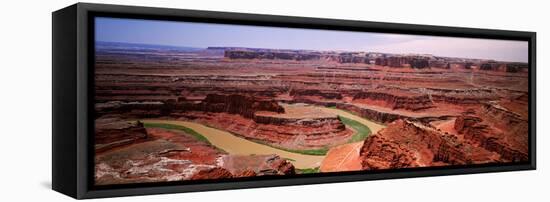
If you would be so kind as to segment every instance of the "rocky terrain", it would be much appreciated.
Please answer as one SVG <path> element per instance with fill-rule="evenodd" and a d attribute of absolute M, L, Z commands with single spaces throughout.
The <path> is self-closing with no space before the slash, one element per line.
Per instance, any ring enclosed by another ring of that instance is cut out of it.
<path fill-rule="evenodd" d="M 267 175 L 292 175 L 312 171 L 328 172 L 495 163 L 528 161 L 528 65 L 523 63 L 503 62 L 490 60 L 444 57 L 429 55 L 403 55 L 386 53 L 263 49 L 231 47 L 216 47 L 194 50 L 132 50 L 119 47 L 115 48 L 99 47 L 96 53 L 95 92 L 96 126 L 96 184 L 102 184 L 244 177 Z M 180 120 L 224 132 L 247 141 L 274 149 L 274 154 L 251 155 L 220 149 L 212 142 L 196 140 L 197 135 L 185 128 L 173 129 L 174 126 L 152 127 L 145 120 Z M 382 125 L 385 129 L 373 131 L 364 130 L 364 121 Z M 288 152 L 303 155 L 293 159 L 280 156 Z"/>
<path fill-rule="evenodd" d="M 158 182 L 189 180 L 200 180 L 226 178 L 245 177 L 268 175 L 283 175 L 294 174 L 294 168 L 292 164 L 276 155 L 259 155 L 251 156 L 231 155 L 211 145 L 207 142 L 201 141 L 192 135 L 182 131 L 157 128 L 148 128 L 147 133 L 151 139 L 138 143 L 128 145 L 96 154 L 96 185 L 111 184 Z"/>
<path fill-rule="evenodd" d="M 271 111 L 256 111 L 253 116 L 249 118 L 243 115 L 224 112 L 216 113 L 204 113 L 204 111 L 186 111 L 172 114 L 182 120 L 191 120 L 195 122 L 202 123 L 216 128 L 220 128 L 233 133 L 247 139 L 267 143 L 279 147 L 295 150 L 319 149 L 332 146 L 346 142 L 354 132 L 346 128 L 336 115 L 323 113 L 318 111 L 311 107 L 296 105 L 284 105 L 285 114 Z"/>
<path fill-rule="evenodd" d="M 141 122 L 130 122 L 122 120 L 117 117 L 110 117 L 106 116 L 95 120 L 95 151 L 100 152 L 112 149 L 118 147 L 131 144 L 148 140 L 148 136 L 146 130 Z"/>
<path fill-rule="evenodd" d="M 501 159 L 499 155 L 464 141 L 455 135 L 439 131 L 427 126 L 417 123 L 400 119 L 389 124 L 387 128 L 375 135 L 371 136 L 365 141 L 360 153 L 363 169 L 373 170 L 378 169 L 415 167 L 427 166 L 456 165 L 475 164 L 493 162 Z"/>

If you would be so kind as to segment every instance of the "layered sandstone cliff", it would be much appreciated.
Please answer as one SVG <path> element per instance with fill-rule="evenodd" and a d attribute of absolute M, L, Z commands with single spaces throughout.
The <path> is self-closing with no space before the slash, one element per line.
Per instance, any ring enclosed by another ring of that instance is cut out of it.
<path fill-rule="evenodd" d="M 462 165 L 467 164 L 493 162 L 498 160 L 498 155 L 486 150 L 467 143 L 461 140 L 452 134 L 444 133 L 424 125 L 400 119 L 390 124 L 378 133 L 370 136 L 365 141 L 361 153 L 363 169 L 387 169 L 415 167 L 446 165 Z"/>
<path fill-rule="evenodd" d="M 95 151 L 97 152 L 101 152 L 109 150 L 118 147 L 135 143 L 146 140 L 148 137 L 147 133 L 141 122 L 130 121 L 122 120 L 117 117 L 103 117 L 95 121 L 95 137 L 94 135 Z"/>
<path fill-rule="evenodd" d="M 207 112 L 223 112 L 233 114 L 238 114 L 244 117 L 249 118 L 253 118 L 255 113 L 258 111 L 267 111 L 279 113 L 284 113 L 284 108 L 277 104 L 277 102 L 273 100 L 259 100 L 252 97 L 243 95 L 235 94 L 227 95 L 209 94 L 202 102 L 195 107 L 196 110 Z"/>
<path fill-rule="evenodd" d="M 465 113 L 456 119 L 454 129 L 460 134 L 464 135 L 464 138 L 490 151 L 493 151 L 501 155 L 502 159 L 505 161 L 519 162 L 528 160 L 528 143 L 527 139 L 528 129 L 528 125 L 527 121 L 523 120 L 517 115 L 491 105 L 485 105 L 483 115 L 477 114 L 471 111 Z M 496 122 L 486 121 L 483 118 L 488 120 L 495 119 L 506 121 L 506 125 L 495 125 Z"/>
<path fill-rule="evenodd" d="M 366 107 L 361 107 L 356 105 L 343 103 L 337 103 L 335 104 L 336 108 L 352 112 L 357 114 L 362 117 L 364 117 L 371 120 L 382 123 L 387 123 L 391 122 L 400 118 L 403 118 L 404 116 L 394 113 L 383 112 L 378 110 L 371 109 Z"/>
<path fill-rule="evenodd" d="M 379 105 L 388 107 L 392 109 L 405 109 L 414 111 L 419 110 L 425 109 L 433 107 L 433 104 L 428 95 L 422 94 L 405 93 L 401 92 L 396 92 L 376 90 L 371 90 L 358 93 L 353 97 L 353 101 L 355 102 Z"/>
<path fill-rule="evenodd" d="M 262 50 L 258 51 L 244 50 L 225 50 L 224 57 L 232 59 L 269 59 L 273 60 L 277 59 L 284 60 L 319 60 L 321 57 L 321 55 L 316 53 L 304 53 L 289 51 L 276 51 Z"/>

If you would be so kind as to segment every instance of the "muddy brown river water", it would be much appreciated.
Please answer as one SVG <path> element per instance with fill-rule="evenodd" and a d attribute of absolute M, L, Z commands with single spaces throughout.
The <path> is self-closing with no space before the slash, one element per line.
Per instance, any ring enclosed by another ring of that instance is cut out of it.
<path fill-rule="evenodd" d="M 231 154 L 248 155 L 277 154 L 283 158 L 292 159 L 292 164 L 299 169 L 312 168 L 319 167 L 326 156 L 310 155 L 295 153 L 279 149 L 245 139 L 234 135 L 226 131 L 221 130 L 209 127 L 202 124 L 187 121 L 165 120 L 145 120 L 142 122 L 151 123 L 158 123 L 178 125 L 192 129 L 199 133 L 208 139 L 211 144 Z M 369 127 L 372 132 L 375 133 L 384 127 L 384 126 L 365 119 L 342 110 L 322 107 L 316 107 L 324 112 L 339 115 L 359 122 Z"/>

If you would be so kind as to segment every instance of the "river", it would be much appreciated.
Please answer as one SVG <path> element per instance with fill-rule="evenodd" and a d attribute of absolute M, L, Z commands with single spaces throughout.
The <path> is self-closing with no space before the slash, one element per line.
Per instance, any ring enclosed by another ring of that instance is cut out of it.
<path fill-rule="evenodd" d="M 197 123 L 187 121 L 165 120 L 145 120 L 142 122 L 151 123 L 157 123 L 179 125 L 189 128 L 199 133 L 208 139 L 211 144 L 231 154 L 248 155 L 276 154 L 284 158 L 291 159 L 292 164 L 299 169 L 312 168 L 319 167 L 325 156 L 300 154 L 286 151 L 255 142 L 239 137 L 228 132 L 210 127 Z M 322 111 L 339 115 L 359 122 L 369 127 L 373 134 L 380 130 L 385 126 L 370 121 L 342 110 L 322 107 L 317 107 Z"/>

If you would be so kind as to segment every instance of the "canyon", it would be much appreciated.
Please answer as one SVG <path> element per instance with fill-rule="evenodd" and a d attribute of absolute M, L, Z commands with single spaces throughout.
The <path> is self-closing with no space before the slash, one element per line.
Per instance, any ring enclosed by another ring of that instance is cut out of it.
<path fill-rule="evenodd" d="M 361 171 L 423 167 L 522 162 L 529 160 L 528 65 L 523 63 L 414 54 L 397 54 L 366 52 L 291 50 L 230 47 L 213 47 L 189 50 L 154 48 L 137 49 L 100 42 L 96 47 L 94 80 L 95 120 L 95 179 L 97 185 L 250 177 L 259 177 L 267 175 L 305 175 L 312 172 Z"/>

